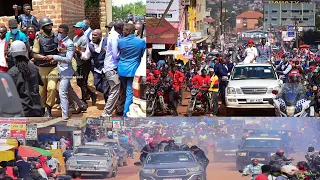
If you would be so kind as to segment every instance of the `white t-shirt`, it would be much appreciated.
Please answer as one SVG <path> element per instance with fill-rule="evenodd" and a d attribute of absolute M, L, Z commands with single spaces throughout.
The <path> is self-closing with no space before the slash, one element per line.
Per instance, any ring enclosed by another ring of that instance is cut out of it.
<path fill-rule="evenodd" d="M 250 63 L 252 59 L 256 56 L 256 57 L 258 56 L 258 52 L 256 47 L 249 47 L 245 49 L 245 54 L 246 56 L 244 60 L 244 63 Z"/>

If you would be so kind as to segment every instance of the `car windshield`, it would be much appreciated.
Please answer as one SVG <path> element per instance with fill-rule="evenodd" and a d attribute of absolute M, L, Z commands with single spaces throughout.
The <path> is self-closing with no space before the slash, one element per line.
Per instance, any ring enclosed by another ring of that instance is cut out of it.
<path fill-rule="evenodd" d="M 166 154 L 152 154 L 148 156 L 146 160 L 146 164 L 166 164 L 179 163 L 190 162 L 194 162 L 196 161 L 193 156 L 189 153 L 173 153 L 169 154 L 170 153 Z"/>
<path fill-rule="evenodd" d="M 217 144 L 217 148 L 218 147 L 224 150 L 234 150 L 239 148 L 237 147 L 241 144 L 241 140 L 221 140 L 223 141 L 219 141 Z"/>
<path fill-rule="evenodd" d="M 275 140 L 267 139 L 247 139 L 245 142 L 244 147 L 249 148 L 279 148 L 280 146 L 280 140 L 273 139 Z"/>
<path fill-rule="evenodd" d="M 232 80 L 237 80 L 254 79 L 276 79 L 276 75 L 272 66 L 238 66 L 240 67 L 235 67 L 233 73 Z"/>
<path fill-rule="evenodd" d="M 106 149 L 102 149 L 98 148 L 100 149 L 88 148 L 81 148 L 81 147 L 75 150 L 74 155 L 79 156 L 104 156 L 109 157 L 110 155 L 109 153 Z"/>

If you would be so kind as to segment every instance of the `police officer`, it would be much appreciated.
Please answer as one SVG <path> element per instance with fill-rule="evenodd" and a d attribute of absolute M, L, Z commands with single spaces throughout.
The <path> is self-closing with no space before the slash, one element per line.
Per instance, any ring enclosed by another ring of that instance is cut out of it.
<path fill-rule="evenodd" d="M 34 42 L 33 49 L 35 62 L 33 63 L 39 68 L 39 72 L 44 82 L 44 86 L 40 86 L 40 94 L 43 103 L 46 109 L 45 116 L 47 117 L 51 117 L 51 112 L 52 108 L 55 104 L 56 92 L 56 86 L 58 79 L 58 72 L 57 65 L 54 61 L 50 62 L 47 56 L 50 55 L 57 55 L 58 41 L 57 37 L 52 31 L 53 22 L 49 18 L 45 17 L 46 18 L 41 18 L 39 22 L 39 26 L 43 31 L 38 34 Z"/>

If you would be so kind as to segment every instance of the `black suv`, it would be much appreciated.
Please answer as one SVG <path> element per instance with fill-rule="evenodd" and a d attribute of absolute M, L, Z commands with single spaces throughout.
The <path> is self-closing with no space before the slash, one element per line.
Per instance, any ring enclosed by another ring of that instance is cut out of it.
<path fill-rule="evenodd" d="M 254 136 L 250 137 L 246 137 L 242 142 L 237 153 L 236 166 L 237 170 L 243 170 L 243 169 L 246 165 L 251 164 L 253 159 L 258 159 L 260 163 L 265 164 L 269 164 L 271 155 L 275 154 L 276 151 L 283 148 L 283 142 L 281 138 L 276 136 L 277 137 L 269 137 Z"/>

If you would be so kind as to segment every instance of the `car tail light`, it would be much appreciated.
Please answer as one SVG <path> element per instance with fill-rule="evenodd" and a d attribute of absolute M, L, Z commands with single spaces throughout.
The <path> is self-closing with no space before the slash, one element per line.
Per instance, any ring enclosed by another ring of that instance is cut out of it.
<path fill-rule="evenodd" d="M 133 82 L 133 95 L 136 97 L 140 98 L 140 86 L 141 80 L 140 76 L 135 76 Z"/>

